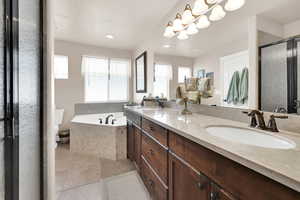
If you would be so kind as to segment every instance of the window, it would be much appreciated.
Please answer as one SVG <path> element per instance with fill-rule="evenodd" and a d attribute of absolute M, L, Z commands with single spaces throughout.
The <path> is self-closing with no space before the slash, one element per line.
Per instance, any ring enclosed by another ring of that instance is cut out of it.
<path fill-rule="evenodd" d="M 184 83 L 185 78 L 191 78 L 192 75 L 191 68 L 187 67 L 179 67 L 178 70 L 178 83 Z"/>
<path fill-rule="evenodd" d="M 155 70 L 154 77 L 154 86 L 153 92 L 154 96 L 159 96 L 160 98 L 163 94 L 164 97 L 169 99 L 169 86 L 170 81 L 172 78 L 172 66 L 170 65 L 155 64 L 154 69 Z"/>
<path fill-rule="evenodd" d="M 55 79 L 68 79 L 68 58 L 67 56 L 55 55 L 54 58 L 54 75 Z"/>
<path fill-rule="evenodd" d="M 128 89 L 130 62 L 127 60 L 123 60 L 103 58 L 88 57 L 84 56 L 82 66 L 85 76 L 85 102 L 96 102 L 119 101 L 128 101 Z"/>

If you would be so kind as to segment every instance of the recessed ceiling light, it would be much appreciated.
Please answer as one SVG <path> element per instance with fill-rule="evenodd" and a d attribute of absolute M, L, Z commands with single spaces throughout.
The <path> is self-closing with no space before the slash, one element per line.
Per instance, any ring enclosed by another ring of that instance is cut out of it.
<path fill-rule="evenodd" d="M 114 36 L 110 34 L 107 34 L 105 37 L 108 39 L 114 39 Z"/>
<path fill-rule="evenodd" d="M 172 46 L 170 45 L 163 45 L 164 48 L 170 48 Z"/>

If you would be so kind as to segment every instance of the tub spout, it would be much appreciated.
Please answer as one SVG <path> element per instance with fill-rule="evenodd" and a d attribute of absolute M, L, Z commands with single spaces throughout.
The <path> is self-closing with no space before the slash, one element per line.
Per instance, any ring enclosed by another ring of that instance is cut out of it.
<path fill-rule="evenodd" d="M 111 117 L 113 117 L 113 115 L 111 114 L 107 116 L 105 120 L 105 124 L 108 124 L 110 116 Z"/>

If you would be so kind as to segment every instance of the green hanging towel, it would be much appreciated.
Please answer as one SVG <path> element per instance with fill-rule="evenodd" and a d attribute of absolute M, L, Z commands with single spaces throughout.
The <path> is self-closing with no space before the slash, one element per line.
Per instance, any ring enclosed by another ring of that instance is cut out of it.
<path fill-rule="evenodd" d="M 242 72 L 240 83 L 239 90 L 239 101 L 241 104 L 245 104 L 247 102 L 248 98 L 248 68 L 244 68 Z"/>
<path fill-rule="evenodd" d="M 229 88 L 227 95 L 226 101 L 229 105 L 230 103 L 237 104 L 239 101 L 239 86 L 240 78 L 239 73 L 237 70 L 233 75 L 230 83 Z"/>

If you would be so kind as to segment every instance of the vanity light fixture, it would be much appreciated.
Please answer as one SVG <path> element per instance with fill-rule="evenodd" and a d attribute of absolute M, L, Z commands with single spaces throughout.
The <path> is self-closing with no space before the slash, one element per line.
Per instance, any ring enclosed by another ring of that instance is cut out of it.
<path fill-rule="evenodd" d="M 187 4 L 185 8 L 185 10 L 182 16 L 182 23 L 186 25 L 189 24 L 193 23 L 195 19 L 195 18 L 192 13 L 192 9 L 190 5 L 191 4 Z"/>
<path fill-rule="evenodd" d="M 183 40 L 190 38 L 188 35 L 192 35 L 197 33 L 200 31 L 197 29 L 204 29 L 210 26 L 211 21 L 216 21 L 220 20 L 226 16 L 226 13 L 223 8 L 222 3 L 226 1 L 225 6 L 225 11 L 234 11 L 240 9 L 244 5 L 246 0 L 195 0 L 193 8 L 188 3 L 185 7 L 183 14 L 177 13 L 175 20 L 173 22 L 169 22 L 165 30 L 164 35 L 165 37 L 170 38 L 174 37 L 176 34 L 178 39 Z M 208 16 L 209 14 L 209 20 Z"/>
<path fill-rule="evenodd" d="M 226 13 L 223 8 L 222 6 L 218 5 L 215 7 L 214 7 L 209 18 L 211 21 L 216 21 L 220 20 L 225 17 Z"/>
<path fill-rule="evenodd" d="M 176 37 L 180 40 L 185 40 L 189 38 L 188 34 L 186 30 L 181 30 L 183 31 L 180 31 L 179 35 Z"/>
<path fill-rule="evenodd" d="M 168 38 L 173 38 L 171 37 L 175 36 L 174 28 L 173 27 L 173 23 L 170 21 L 167 26 L 164 33 L 164 36 Z"/>
<path fill-rule="evenodd" d="M 210 22 L 208 19 L 209 18 L 205 15 L 201 15 L 199 18 L 198 22 L 196 23 L 198 24 L 196 24 L 199 29 L 204 29 L 209 27 L 211 23 Z"/>
<path fill-rule="evenodd" d="M 230 11 L 234 11 L 240 8 L 245 4 L 245 0 L 228 0 L 228 1 L 225 5 L 225 10 Z"/>
<path fill-rule="evenodd" d="M 173 23 L 173 29 L 175 32 L 182 31 L 184 28 L 184 26 L 182 22 L 182 18 L 180 14 L 178 12 L 176 16 L 176 17 Z"/>
<path fill-rule="evenodd" d="M 197 16 L 203 14 L 207 9 L 208 11 L 209 7 L 206 3 L 205 0 L 196 0 L 194 6 L 193 11 L 192 9 L 193 15 Z"/>
<path fill-rule="evenodd" d="M 189 25 L 187 29 L 187 34 L 189 35 L 193 35 L 198 33 L 199 31 L 195 23 L 193 23 Z"/>

